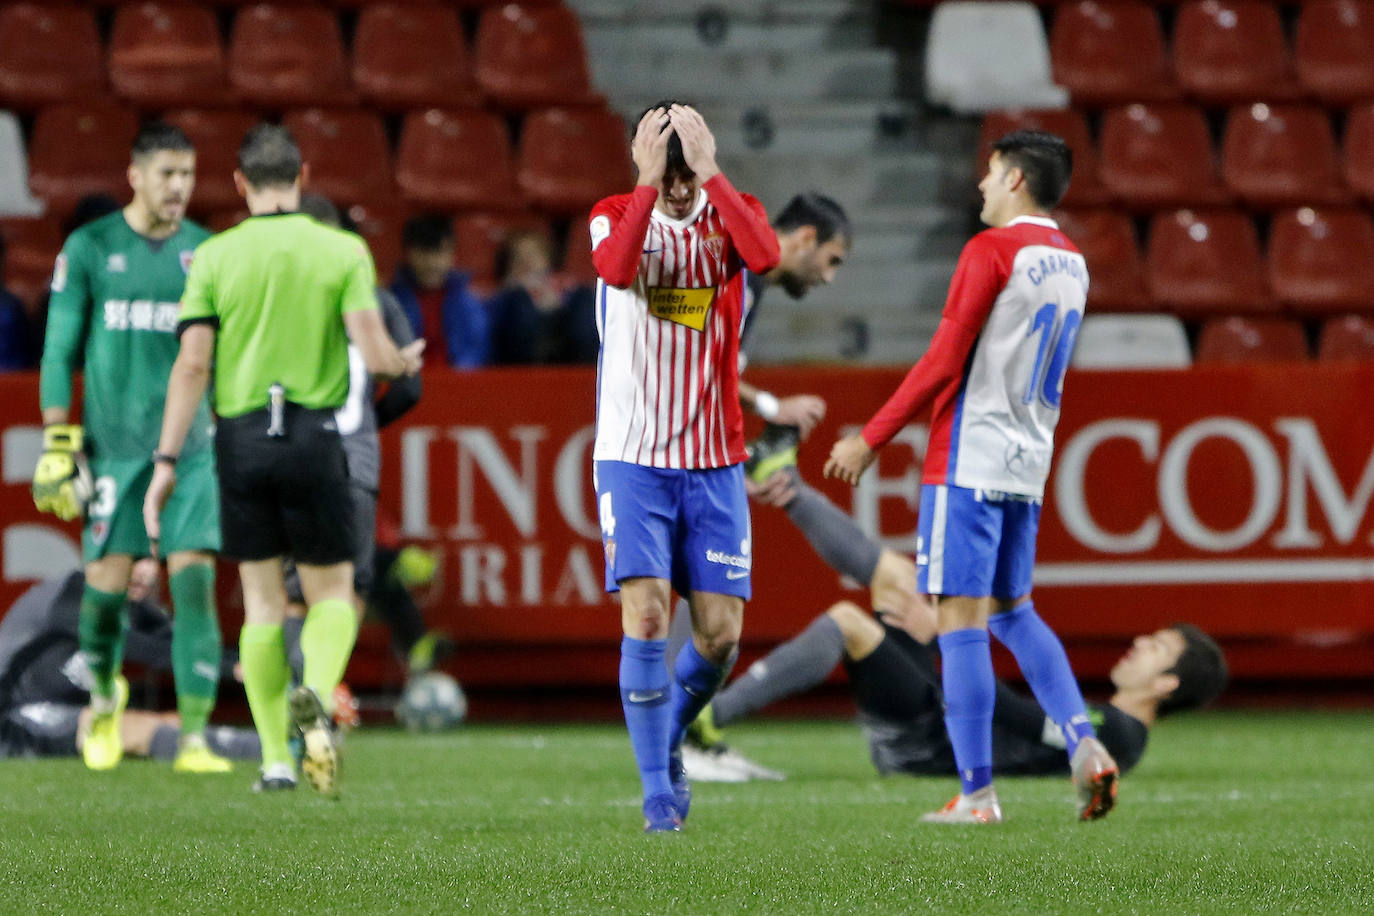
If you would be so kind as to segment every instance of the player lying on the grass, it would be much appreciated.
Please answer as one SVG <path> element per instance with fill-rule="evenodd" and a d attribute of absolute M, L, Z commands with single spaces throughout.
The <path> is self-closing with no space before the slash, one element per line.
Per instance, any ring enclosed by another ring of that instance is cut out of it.
<path fill-rule="evenodd" d="M 743 719 L 778 699 L 808 690 L 824 681 L 838 663 L 845 665 L 875 766 L 881 773 L 947 774 L 954 756 L 943 721 L 943 697 L 936 662 L 936 616 L 929 602 L 915 591 L 915 563 L 867 538 L 851 519 L 798 477 L 794 468 L 784 468 L 750 489 L 755 501 L 783 507 L 828 563 L 840 572 L 870 584 L 872 604 L 882 623 L 850 602 L 839 602 L 815 619 L 801 634 L 773 650 L 715 697 L 694 726 L 693 737 L 709 746 L 722 741 L 718 729 Z M 1139 636 L 1110 672 L 1115 692 L 1107 704 L 1089 704 L 1089 712 L 1101 740 L 1124 770 L 1136 765 L 1144 751 L 1149 728 L 1158 716 L 1203 705 L 1215 697 L 1225 685 L 1228 670 L 1217 643 L 1193 625 L 1180 624 Z M 1068 770 L 1064 736 L 1038 704 L 998 681 L 993 721 L 993 772 L 1010 775 L 1061 774 Z M 694 754 L 688 761 L 690 776 L 707 779 L 690 768 L 701 759 Z M 730 760 L 723 760 L 728 779 L 749 771 L 729 772 Z"/>
<path fill-rule="evenodd" d="M 43 582 L 25 591 L 0 621 L 0 757 L 74 756 L 82 751 L 92 714 L 87 702 L 92 676 L 79 642 L 78 625 L 85 578 L 80 570 Z M 173 622 L 157 600 L 157 564 L 145 559 L 133 565 L 129 591 L 125 659 L 163 673 L 173 669 Z M 179 714 L 129 709 L 119 718 L 120 734 L 125 754 L 171 760 L 177 756 L 183 726 Z M 204 731 L 207 746 L 216 754 L 235 759 L 257 759 L 261 747 L 253 730 L 210 725 Z M 233 678 L 233 658 L 226 658 L 220 664 L 220 681 Z M 127 682 L 118 678 L 121 699 L 128 700 Z"/>

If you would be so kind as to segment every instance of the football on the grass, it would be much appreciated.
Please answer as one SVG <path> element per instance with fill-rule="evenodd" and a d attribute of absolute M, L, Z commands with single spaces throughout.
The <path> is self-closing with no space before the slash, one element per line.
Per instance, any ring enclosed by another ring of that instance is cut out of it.
<path fill-rule="evenodd" d="M 466 718 L 467 700 L 459 683 L 452 677 L 441 672 L 431 671 L 414 677 L 407 682 L 395 710 L 397 720 L 412 731 L 426 732 L 439 731 L 457 726 Z"/>

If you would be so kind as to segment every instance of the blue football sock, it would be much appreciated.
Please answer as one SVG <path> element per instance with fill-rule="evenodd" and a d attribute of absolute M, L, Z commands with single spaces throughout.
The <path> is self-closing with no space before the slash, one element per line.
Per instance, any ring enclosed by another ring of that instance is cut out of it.
<path fill-rule="evenodd" d="M 639 640 L 626 636 L 622 639 L 619 683 L 626 722 L 642 783 L 645 798 L 672 792 L 668 774 L 668 740 L 671 718 L 669 680 L 665 662 L 666 640 Z"/>
<path fill-rule="evenodd" d="M 1036 699 L 1049 717 L 1061 728 L 1067 742 L 1067 751 L 1071 758 L 1081 739 L 1095 736 L 1082 695 L 1060 640 L 1036 612 L 1032 602 L 1027 601 L 1008 611 L 994 615 L 989 619 L 989 629 L 1013 654 Z"/>
<path fill-rule="evenodd" d="M 990 641 L 987 631 L 979 628 L 968 628 L 941 634 L 938 638 L 942 660 L 942 679 L 946 707 L 945 720 L 958 768 L 963 794 L 970 794 L 992 783 L 992 717 L 995 700 L 995 682 L 990 653 Z"/>
<path fill-rule="evenodd" d="M 687 728 L 714 695 L 727 671 L 705 659 L 696 648 L 693 640 L 689 639 L 678 653 L 671 688 L 672 723 L 669 736 L 669 748 L 676 748 L 682 741 Z"/>

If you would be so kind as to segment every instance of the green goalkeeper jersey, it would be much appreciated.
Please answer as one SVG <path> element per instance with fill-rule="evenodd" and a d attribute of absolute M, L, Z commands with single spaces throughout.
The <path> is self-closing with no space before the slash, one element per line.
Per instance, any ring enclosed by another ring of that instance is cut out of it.
<path fill-rule="evenodd" d="M 150 458 L 158 442 L 169 375 L 179 349 L 177 334 L 179 304 L 196 247 L 210 235 L 203 227 L 185 220 L 175 234 L 161 241 L 144 237 L 129 227 L 122 211 L 116 211 L 77 230 L 68 238 L 55 266 L 41 369 L 40 396 L 42 408 L 71 406 L 73 371 L 84 362 L 84 396 L 81 417 L 89 454 L 98 459 Z M 210 447 L 212 422 L 207 400 L 201 402 L 182 453 L 199 452 Z"/>

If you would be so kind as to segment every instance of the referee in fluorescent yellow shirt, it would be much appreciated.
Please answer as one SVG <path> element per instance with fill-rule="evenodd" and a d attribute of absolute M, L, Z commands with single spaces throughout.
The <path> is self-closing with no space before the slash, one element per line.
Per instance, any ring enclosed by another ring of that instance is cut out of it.
<path fill-rule="evenodd" d="M 205 241 L 196 249 L 178 315 L 179 353 L 172 369 L 153 476 L 144 505 L 145 523 L 154 545 L 159 534 L 159 512 L 176 484 L 176 460 L 212 374 L 221 506 L 222 554 L 238 561 L 246 611 L 240 646 L 246 692 L 263 748 L 263 770 L 254 790 L 294 789 L 297 780 L 287 742 L 288 721 L 300 728 L 306 745 L 301 769 L 312 786 L 323 793 L 336 793 L 338 752 L 326 707 L 345 669 L 358 630 L 353 601 L 353 538 L 346 462 L 333 411 L 344 404 L 349 385 L 348 340 L 355 342 L 372 374 L 390 378 L 418 372 L 424 340 L 398 350 L 386 333 L 374 295 L 375 269 L 362 239 L 297 213 L 304 170 L 295 140 L 284 127 L 262 124 L 248 133 L 240 146 L 235 182 L 252 216 L 237 226 Z M 305 661 L 303 685 L 291 691 L 282 634 L 286 604 L 281 558 L 294 557 L 309 608 L 300 639 Z"/>

